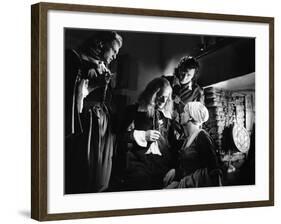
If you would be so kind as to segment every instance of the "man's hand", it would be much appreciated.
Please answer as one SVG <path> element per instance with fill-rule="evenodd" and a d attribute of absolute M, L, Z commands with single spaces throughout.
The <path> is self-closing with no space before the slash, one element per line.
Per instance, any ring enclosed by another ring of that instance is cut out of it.
<path fill-rule="evenodd" d="M 167 189 L 173 189 L 178 188 L 179 182 L 175 181 L 174 181 L 166 187 L 164 188 Z"/>
<path fill-rule="evenodd" d="M 145 133 L 145 137 L 146 141 L 155 141 L 159 139 L 161 135 L 161 133 L 159 131 L 155 130 L 147 130 Z"/>

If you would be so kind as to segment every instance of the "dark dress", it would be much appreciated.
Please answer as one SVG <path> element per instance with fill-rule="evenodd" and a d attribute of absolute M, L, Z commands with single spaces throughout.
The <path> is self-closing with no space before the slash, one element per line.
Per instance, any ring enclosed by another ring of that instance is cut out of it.
<path fill-rule="evenodd" d="M 176 180 L 180 182 L 179 187 L 182 188 L 197 187 L 216 186 L 220 185 L 219 175 L 221 174 L 219 167 L 218 159 L 215 150 L 213 142 L 211 138 L 207 132 L 201 129 L 200 131 L 193 141 L 189 146 L 186 145 L 187 139 L 184 143 L 179 153 L 179 165 L 176 176 Z"/>
<path fill-rule="evenodd" d="M 166 172 L 175 165 L 176 152 L 173 146 L 174 138 L 172 129 L 171 120 L 163 115 L 163 113 L 158 111 L 158 119 L 155 123 L 155 117 L 148 117 L 146 111 L 138 111 L 138 104 L 127 107 L 122 125 L 123 134 L 121 136 L 123 142 L 127 144 L 122 146 L 127 148 L 127 164 L 124 175 L 124 190 L 143 190 L 160 189 L 163 185 L 162 179 Z M 160 131 L 161 135 L 157 142 L 160 151 L 162 155 L 152 154 L 145 154 L 153 142 L 148 142 L 147 147 L 141 147 L 134 141 L 133 134 L 133 130 L 140 130 L 144 131 L 149 130 L 156 130 Z"/>
<path fill-rule="evenodd" d="M 65 135 L 65 193 L 74 193 L 97 192 L 103 191 L 107 189 L 111 172 L 113 150 L 115 137 L 112 133 L 111 126 L 111 116 L 109 104 L 110 86 L 106 86 L 105 75 L 101 65 L 102 61 L 92 60 L 86 57 L 83 57 L 73 50 L 68 50 L 65 55 Z M 82 79 L 89 79 L 89 85 L 93 90 L 84 100 L 83 112 L 79 113 L 77 105 L 78 90 L 78 86 Z M 106 95 L 104 89 L 107 88 Z"/>

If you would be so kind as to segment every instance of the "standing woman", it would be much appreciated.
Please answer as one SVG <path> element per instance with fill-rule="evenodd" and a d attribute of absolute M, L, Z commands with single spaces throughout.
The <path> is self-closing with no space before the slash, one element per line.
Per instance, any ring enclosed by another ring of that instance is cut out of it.
<path fill-rule="evenodd" d="M 174 166 L 174 160 L 175 156 L 172 147 L 173 138 L 172 140 L 171 119 L 173 103 L 171 97 L 172 89 L 167 79 L 163 78 L 156 78 L 151 81 L 140 95 L 137 103 L 129 106 L 124 114 L 124 118 L 121 124 L 121 133 L 122 131 L 121 140 L 127 144 L 125 144 L 128 150 L 127 155 L 127 166 L 124 175 L 125 181 L 124 185 L 126 190 L 145 190 L 158 189 L 162 188 L 163 183 L 162 182 L 164 175 L 170 168 Z"/>
<path fill-rule="evenodd" d="M 111 173 L 113 148 L 115 137 L 112 132 L 110 104 L 111 92 L 111 73 L 108 67 L 111 62 L 115 59 L 122 45 L 122 37 L 114 31 L 99 31 L 82 44 L 80 48 L 66 51 L 65 58 L 65 193 L 75 193 L 96 192 L 105 191 L 108 186 Z"/>
<path fill-rule="evenodd" d="M 181 123 L 184 129 L 184 140 L 181 148 L 179 152 L 179 164 L 176 169 L 172 169 L 165 175 L 164 182 L 167 188 L 186 188 L 195 187 L 220 186 L 220 179 L 221 171 L 219 167 L 218 159 L 215 150 L 213 141 L 208 133 L 201 128 L 202 124 L 208 120 L 209 116 L 207 108 L 201 102 L 188 102 L 184 108 L 184 111 L 181 115 Z"/>

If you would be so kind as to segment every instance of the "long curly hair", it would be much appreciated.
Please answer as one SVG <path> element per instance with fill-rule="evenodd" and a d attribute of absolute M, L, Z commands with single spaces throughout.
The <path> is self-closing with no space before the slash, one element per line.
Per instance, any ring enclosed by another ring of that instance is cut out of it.
<path fill-rule="evenodd" d="M 199 75 L 199 70 L 200 66 L 199 63 L 194 57 L 190 56 L 185 56 L 184 58 L 183 56 L 174 70 L 174 77 L 175 75 L 178 79 L 179 77 L 179 72 L 182 71 L 187 71 L 189 69 L 195 69 L 195 74 L 192 79 L 192 83 L 196 83 Z"/>
<path fill-rule="evenodd" d="M 160 77 L 154 79 L 148 83 L 146 87 L 140 95 L 138 99 L 138 102 L 141 108 L 148 112 L 147 113 L 148 117 L 152 117 L 154 115 L 155 107 L 155 102 L 157 95 L 165 91 L 163 90 L 169 89 L 170 93 L 163 109 L 164 113 L 168 113 L 168 114 L 172 115 L 173 111 L 172 90 L 172 88 L 169 82 L 166 78 Z"/>

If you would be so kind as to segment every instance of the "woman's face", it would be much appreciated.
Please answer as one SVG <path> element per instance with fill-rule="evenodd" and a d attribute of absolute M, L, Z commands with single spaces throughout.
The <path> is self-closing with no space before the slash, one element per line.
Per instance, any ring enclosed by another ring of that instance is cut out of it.
<path fill-rule="evenodd" d="M 157 93 L 155 101 L 156 108 L 159 109 L 163 109 L 169 98 L 171 94 L 171 88 L 165 88 L 164 90 L 159 92 L 160 93 Z"/>
<path fill-rule="evenodd" d="M 187 123 L 190 119 L 189 113 L 188 112 L 184 112 L 180 114 L 180 121 L 181 125 L 183 125 Z"/>
<path fill-rule="evenodd" d="M 193 69 L 187 69 L 187 71 L 185 70 L 179 70 L 179 80 L 181 84 L 186 84 L 190 82 L 194 76 L 196 71 L 195 68 L 191 68 Z"/>

